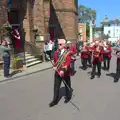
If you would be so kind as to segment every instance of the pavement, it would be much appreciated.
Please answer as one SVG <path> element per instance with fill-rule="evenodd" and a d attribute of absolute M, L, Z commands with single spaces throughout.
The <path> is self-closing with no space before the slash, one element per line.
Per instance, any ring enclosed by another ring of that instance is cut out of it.
<path fill-rule="evenodd" d="M 67 104 L 64 103 L 64 97 L 65 93 L 64 88 L 63 82 L 60 90 L 60 96 L 63 96 L 58 105 L 54 106 L 53 108 L 49 108 L 48 104 L 50 103 L 53 97 L 54 74 L 54 71 L 51 69 L 26 76 L 14 79 L 10 81 L 5 81 L 1 83 L 0 84 L 0 120 L 120 120 L 120 80 L 118 83 L 114 83 L 113 80 L 113 76 L 115 72 L 116 66 L 116 58 L 113 56 L 111 63 L 111 67 L 109 72 L 105 71 L 102 70 L 102 75 L 100 78 L 96 78 L 92 80 L 91 81 L 89 72 L 91 71 L 91 68 L 88 68 L 86 72 L 79 68 L 81 65 L 80 60 L 77 60 L 75 65 L 77 73 L 71 78 L 73 91 L 74 95 L 75 95 L 69 103 Z M 80 111 L 79 112 L 75 106 L 79 107 Z"/>
<path fill-rule="evenodd" d="M 3 70 L 1 71 L 0 72 L 0 82 L 8 81 L 11 80 L 21 77 L 25 76 L 39 72 L 50 69 L 52 68 L 52 64 L 49 62 L 45 62 L 38 64 L 31 67 L 26 68 L 25 65 L 22 71 L 20 70 L 15 71 L 11 70 L 10 71 L 11 75 L 12 73 L 12 77 L 10 78 L 5 78 L 3 74 Z"/>
<path fill-rule="evenodd" d="M 21 77 L 25 76 L 39 72 L 47 70 L 52 68 L 52 66 L 51 62 L 42 62 L 42 63 L 29 67 L 28 68 L 24 66 L 23 70 L 22 71 L 20 70 L 15 71 L 11 70 L 10 71 L 11 75 L 12 73 L 12 77 L 10 78 L 5 78 L 3 72 L 3 70 L 0 71 L 0 82 L 8 81 L 11 80 Z M 79 56 L 77 56 L 77 61 L 79 58 Z"/>

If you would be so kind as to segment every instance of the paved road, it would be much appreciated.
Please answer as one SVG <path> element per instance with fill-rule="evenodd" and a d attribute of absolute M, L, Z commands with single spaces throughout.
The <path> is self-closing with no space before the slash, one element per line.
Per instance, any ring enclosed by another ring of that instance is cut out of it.
<path fill-rule="evenodd" d="M 78 106 L 79 106 L 80 110 L 81 111 L 77 111 L 77 110 L 71 103 L 65 104 L 64 103 L 64 98 L 62 98 L 58 105 L 52 108 L 49 108 L 48 103 L 51 102 L 52 98 L 53 90 L 53 71 L 51 70 L 28 76 L 8 82 L 0 84 L 0 120 L 120 120 L 120 82 L 116 83 L 113 83 L 113 78 L 109 76 L 106 76 L 107 72 L 102 71 L 102 75 L 101 78 L 95 78 L 94 80 L 90 80 L 89 78 L 89 74 L 87 72 L 91 71 L 91 69 L 86 70 L 88 71 L 83 71 L 79 68 L 80 64 L 80 61 L 77 61 L 76 67 L 77 71 L 76 75 L 72 78 L 72 85 L 74 89 L 74 92 L 75 96 L 72 100 L 72 102 Z M 109 73 L 114 73 L 116 64 L 115 63 L 115 58 L 114 58 L 111 63 L 111 69 Z M 62 93 L 60 94 L 64 94 L 63 89 L 61 89 Z"/>

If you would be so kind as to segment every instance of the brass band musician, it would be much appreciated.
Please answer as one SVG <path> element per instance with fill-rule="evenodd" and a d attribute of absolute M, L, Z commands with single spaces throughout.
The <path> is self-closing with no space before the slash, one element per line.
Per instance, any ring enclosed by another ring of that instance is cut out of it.
<path fill-rule="evenodd" d="M 120 40 L 119 40 L 116 47 L 115 46 L 114 50 L 116 54 L 117 58 L 116 65 L 117 63 L 116 74 L 114 80 L 114 82 L 118 82 L 118 81 L 120 77 Z"/>
<path fill-rule="evenodd" d="M 59 91 L 61 84 L 61 83 L 63 79 L 66 83 L 65 86 L 66 92 L 65 103 L 67 103 L 71 98 L 71 94 L 67 86 L 69 86 L 69 88 L 71 88 L 70 73 L 70 68 L 71 56 L 70 58 L 71 54 L 70 56 L 71 52 L 69 55 L 69 51 L 66 49 L 65 48 L 66 41 L 63 39 L 59 39 L 58 44 L 58 50 L 55 51 L 54 56 L 54 65 L 53 69 L 55 70 L 54 79 L 54 94 L 53 101 L 48 105 L 51 107 L 52 107 L 58 103 L 59 99 Z"/>
<path fill-rule="evenodd" d="M 102 56 L 103 48 L 99 43 L 99 41 L 95 41 L 95 44 L 92 49 L 93 51 L 93 59 L 92 63 L 93 61 L 92 65 L 93 64 L 91 76 L 91 79 L 94 79 L 95 77 L 96 68 L 97 66 L 98 72 L 98 77 L 102 76 L 101 75 L 101 68 Z"/>

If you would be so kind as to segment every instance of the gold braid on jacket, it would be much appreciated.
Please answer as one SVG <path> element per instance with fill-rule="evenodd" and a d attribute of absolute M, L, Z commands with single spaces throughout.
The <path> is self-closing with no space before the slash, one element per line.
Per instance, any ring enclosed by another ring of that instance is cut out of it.
<path fill-rule="evenodd" d="M 56 67 L 57 67 L 58 70 L 61 66 L 66 60 L 67 56 L 72 54 L 72 52 L 70 51 L 65 50 L 63 54 L 62 54 L 54 65 Z M 65 66 L 64 67 L 67 69 Z"/>

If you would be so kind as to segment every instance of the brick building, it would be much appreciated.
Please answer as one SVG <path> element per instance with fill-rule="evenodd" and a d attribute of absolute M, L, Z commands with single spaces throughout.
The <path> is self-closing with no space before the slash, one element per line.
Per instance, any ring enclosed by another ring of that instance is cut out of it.
<path fill-rule="evenodd" d="M 44 40 L 50 39 L 54 40 L 59 38 L 63 38 L 68 39 L 71 41 L 76 41 L 77 37 L 78 30 L 77 27 L 78 26 L 77 19 L 77 13 L 78 5 L 77 0 L 5 0 L 10 2 L 7 3 L 7 4 L 9 8 L 9 22 L 14 26 L 19 26 L 21 35 L 21 44 L 23 48 L 24 46 L 24 41 L 27 41 L 34 44 L 35 42 L 36 44 L 35 45 L 40 47 L 44 46 L 42 44 Z"/>
<path fill-rule="evenodd" d="M 78 23 L 78 38 L 84 41 L 86 41 L 86 24 L 84 23 Z"/>

